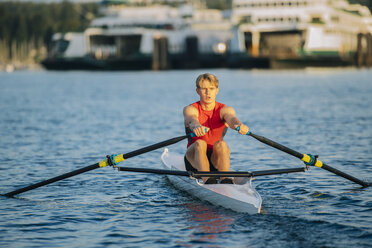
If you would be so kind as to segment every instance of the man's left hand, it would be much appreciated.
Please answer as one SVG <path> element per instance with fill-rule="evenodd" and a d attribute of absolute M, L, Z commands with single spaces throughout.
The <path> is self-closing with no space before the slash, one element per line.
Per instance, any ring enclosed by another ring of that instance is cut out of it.
<path fill-rule="evenodd" d="M 243 135 L 246 135 L 247 134 L 249 130 L 248 126 L 244 125 L 245 124 L 240 124 L 239 127 L 239 131 L 238 132 Z"/>

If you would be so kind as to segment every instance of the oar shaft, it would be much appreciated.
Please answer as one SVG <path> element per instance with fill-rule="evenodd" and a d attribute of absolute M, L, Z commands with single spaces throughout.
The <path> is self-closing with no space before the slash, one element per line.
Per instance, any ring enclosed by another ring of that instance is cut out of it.
<path fill-rule="evenodd" d="M 123 171 L 136 172 L 145 173 L 160 174 L 167 175 L 184 176 L 197 178 L 206 177 L 249 177 L 273 175 L 292 173 L 300 172 L 304 172 L 306 168 L 289 168 L 283 169 L 267 170 L 248 172 L 240 172 L 234 171 L 224 172 L 216 171 L 218 172 L 200 171 L 194 172 L 184 171 L 168 170 L 156 169 L 146 168 L 124 167 L 117 167 L 119 171 Z"/>
<path fill-rule="evenodd" d="M 291 173 L 304 172 L 306 168 L 290 168 L 288 169 L 265 170 L 261 171 L 245 172 L 194 172 L 190 175 L 195 178 L 208 177 L 251 177 L 266 176 L 271 175 L 286 174 Z"/>
<path fill-rule="evenodd" d="M 188 137 L 186 134 L 185 136 L 181 136 L 177 137 L 164 141 L 148 146 L 131 152 L 124 154 L 123 153 L 123 158 L 126 159 L 143 154 L 160 148 L 170 145 L 174 144 Z"/>
<path fill-rule="evenodd" d="M 249 177 L 266 176 L 271 175 L 286 174 L 291 173 L 304 172 L 306 168 L 287 168 L 285 169 L 265 170 L 260 171 L 244 172 L 233 172 L 235 171 L 227 172 L 201 172 L 203 171 L 198 172 L 194 172 L 190 175 L 197 178 L 204 177 Z"/>
<path fill-rule="evenodd" d="M 163 170 L 146 168 L 142 168 L 126 167 L 117 167 L 119 172 L 120 171 L 135 172 L 144 173 L 159 174 L 168 175 L 185 176 L 189 177 L 191 176 L 191 172 L 184 171 L 168 170 Z"/>
<path fill-rule="evenodd" d="M 302 168 L 296 168 L 282 169 L 266 170 L 260 171 L 256 171 L 252 172 L 252 176 L 254 177 L 261 176 L 273 175 L 284 174 L 292 173 L 305 172 L 305 168 L 304 167 Z"/>
<path fill-rule="evenodd" d="M 370 186 L 370 184 L 352 176 L 336 169 L 323 163 L 322 168 L 337 175 L 354 182 L 361 185 L 361 186 L 366 187 Z"/>
<path fill-rule="evenodd" d="M 269 139 L 261 136 L 259 135 L 254 134 L 250 132 L 249 135 L 263 143 L 264 143 L 275 148 L 287 153 L 300 159 L 304 158 L 303 157 L 303 154 L 296 151 L 283 145 Z"/>
<path fill-rule="evenodd" d="M 306 162 L 311 158 L 307 155 L 296 151 L 278 143 L 262 136 L 254 134 L 250 132 L 249 135 L 261 142 L 273 147 L 300 159 Z M 366 187 L 370 186 L 370 184 L 363 181 L 350 175 L 345 173 L 325 164 L 319 160 L 314 165 L 318 167 L 322 168 L 342 177 L 349 180 L 361 185 L 361 186 Z"/>
<path fill-rule="evenodd" d="M 99 168 L 99 163 L 98 163 L 82 168 L 73 171 L 44 181 L 38 182 L 40 183 L 33 184 L 23 188 L 15 190 L 11 192 L 4 194 L 4 196 L 11 197 L 18 194 L 44 186 L 52 183 L 58 181 L 74 176 L 79 174 L 93 170 Z"/>
<path fill-rule="evenodd" d="M 4 194 L 4 196 L 11 197 L 18 194 L 43 186 L 47 185 L 51 183 L 65 179 L 76 175 L 96 169 L 107 165 L 107 159 L 97 163 L 68 173 L 34 184 L 33 184 L 23 188 L 15 190 L 11 192 Z M 188 137 L 186 134 L 185 136 L 181 136 L 169 139 L 140 149 L 130 152 L 126 154 L 122 154 L 123 160 L 148 152 L 176 143 Z"/>

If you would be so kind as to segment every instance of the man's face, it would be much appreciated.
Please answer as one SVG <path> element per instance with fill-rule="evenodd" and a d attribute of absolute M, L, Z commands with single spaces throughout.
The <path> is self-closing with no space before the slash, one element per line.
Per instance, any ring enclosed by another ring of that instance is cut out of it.
<path fill-rule="evenodd" d="M 215 85 L 206 80 L 200 82 L 200 87 L 196 89 L 197 93 L 200 97 L 200 101 L 203 103 L 208 104 L 215 102 L 216 96 L 219 90 Z"/>

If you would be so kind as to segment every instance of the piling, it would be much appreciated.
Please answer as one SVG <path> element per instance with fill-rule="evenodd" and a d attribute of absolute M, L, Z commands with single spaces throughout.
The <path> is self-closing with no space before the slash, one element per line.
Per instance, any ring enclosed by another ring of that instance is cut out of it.
<path fill-rule="evenodd" d="M 167 37 L 162 36 L 158 36 L 154 38 L 154 45 L 152 61 L 152 69 L 155 70 L 165 70 L 170 68 L 169 58 L 168 45 L 168 41 Z"/>
<path fill-rule="evenodd" d="M 372 65 L 372 34 L 370 33 L 365 34 L 361 33 L 359 33 L 357 37 L 357 44 L 356 61 L 356 65 L 359 67 L 371 67 Z"/>
<path fill-rule="evenodd" d="M 360 33 L 358 33 L 357 38 L 357 44 L 356 59 L 356 63 L 357 67 L 362 67 L 364 64 L 364 60 L 363 56 L 364 52 L 363 44 L 364 34 Z"/>
<path fill-rule="evenodd" d="M 372 67 L 372 34 L 370 33 L 369 32 L 366 36 L 367 44 L 366 61 L 366 66 L 368 67 Z"/>
<path fill-rule="evenodd" d="M 183 63 L 185 68 L 197 68 L 200 66 L 199 55 L 199 50 L 198 46 L 199 40 L 198 42 L 198 37 L 194 36 L 187 36 L 185 40 L 185 48 L 184 59 Z"/>

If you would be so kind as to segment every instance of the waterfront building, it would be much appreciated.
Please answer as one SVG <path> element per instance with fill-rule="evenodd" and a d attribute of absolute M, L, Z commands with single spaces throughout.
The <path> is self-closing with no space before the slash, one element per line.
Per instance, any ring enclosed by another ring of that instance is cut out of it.
<path fill-rule="evenodd" d="M 235 28 L 235 43 L 231 45 L 232 52 L 245 52 L 255 57 L 267 57 L 274 61 L 293 61 L 297 64 L 300 59 L 304 62 L 308 61 L 331 63 L 353 63 L 357 53 L 367 53 L 368 37 L 372 32 L 372 17 L 368 8 L 360 5 L 351 5 L 345 0 L 233 0 L 231 20 Z"/>
<path fill-rule="evenodd" d="M 82 33 L 57 34 L 53 36 L 54 46 L 48 59 L 43 62 L 46 68 L 55 69 L 105 69 L 114 70 L 137 69 L 203 68 L 212 67 L 252 68 L 256 67 L 265 68 L 319 66 L 372 65 L 372 17 L 369 9 L 363 6 L 350 4 L 345 0 L 232 0 L 232 10 L 223 11 L 207 9 L 204 1 L 171 0 L 167 1 L 155 0 L 149 1 L 126 0 L 104 0 L 101 4 L 102 17 L 93 20 L 89 28 Z"/>

